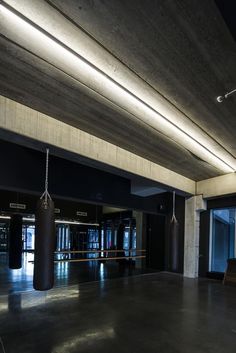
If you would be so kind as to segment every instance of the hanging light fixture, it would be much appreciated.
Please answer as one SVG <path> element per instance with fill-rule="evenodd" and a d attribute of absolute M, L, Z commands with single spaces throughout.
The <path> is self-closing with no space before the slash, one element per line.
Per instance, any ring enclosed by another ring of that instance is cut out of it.
<path fill-rule="evenodd" d="M 232 94 L 236 92 L 236 89 L 235 89 L 231 91 L 226 93 L 225 95 L 221 96 L 219 96 L 216 98 L 217 102 L 221 103 L 226 99 Z"/>

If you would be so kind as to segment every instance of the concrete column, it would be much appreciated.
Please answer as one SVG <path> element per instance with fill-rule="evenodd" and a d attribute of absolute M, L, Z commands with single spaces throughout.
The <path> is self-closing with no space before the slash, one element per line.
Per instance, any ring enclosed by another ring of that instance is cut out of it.
<path fill-rule="evenodd" d="M 184 254 L 184 277 L 194 278 L 198 277 L 199 250 L 199 243 L 200 221 L 200 212 L 206 210 L 206 202 L 201 195 L 197 195 L 185 200 L 185 231 Z"/>
<path fill-rule="evenodd" d="M 145 228 L 144 221 L 144 217 L 143 212 L 139 211 L 133 211 L 133 218 L 137 219 L 136 220 L 136 248 L 139 249 L 146 249 L 146 235 L 144 229 Z M 144 259 L 136 259 L 136 268 L 142 268 L 146 262 L 146 260 Z M 137 252 L 137 255 L 145 255 L 145 253 Z"/>

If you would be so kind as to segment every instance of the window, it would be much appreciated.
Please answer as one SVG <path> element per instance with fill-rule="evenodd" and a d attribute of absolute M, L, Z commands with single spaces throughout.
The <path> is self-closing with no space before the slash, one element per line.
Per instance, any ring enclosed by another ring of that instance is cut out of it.
<path fill-rule="evenodd" d="M 25 251 L 29 251 L 34 250 L 35 240 L 35 227 L 34 225 L 30 225 L 24 224 L 22 229 L 23 241 L 23 250 Z"/>
<path fill-rule="evenodd" d="M 236 209 L 232 208 L 228 208 L 226 209 L 220 209 L 212 211 L 211 224 L 211 232 L 210 255 L 210 271 L 220 272 L 224 272 L 226 268 L 228 258 L 234 258 L 236 253 L 235 250 L 235 215 Z"/>

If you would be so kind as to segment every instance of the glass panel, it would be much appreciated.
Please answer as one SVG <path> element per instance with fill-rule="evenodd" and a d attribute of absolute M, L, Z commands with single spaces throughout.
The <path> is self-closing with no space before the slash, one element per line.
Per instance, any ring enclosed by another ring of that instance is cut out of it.
<path fill-rule="evenodd" d="M 90 250 L 94 250 L 99 249 L 99 234 L 98 229 L 90 228 L 88 228 L 88 238 L 87 249 Z M 99 253 L 92 253 L 87 255 L 88 258 L 93 258 L 98 257 Z"/>
<path fill-rule="evenodd" d="M 102 228 L 101 233 L 101 250 L 104 250 L 104 228 Z M 101 257 L 104 257 L 104 252 L 101 252 Z"/>
<path fill-rule="evenodd" d="M 6 252 L 8 249 L 8 224 L 4 223 L 0 223 L 0 252 L 2 251 Z"/>
<path fill-rule="evenodd" d="M 132 243 L 132 249 L 136 249 L 136 228 L 137 227 L 133 228 L 133 232 Z"/>
<path fill-rule="evenodd" d="M 22 231 L 23 241 L 23 250 L 25 251 L 34 250 L 35 238 L 35 226 L 33 225 L 23 225 Z"/>
<path fill-rule="evenodd" d="M 130 227 L 127 227 L 126 225 L 125 229 L 123 241 L 123 249 L 125 250 L 129 250 L 130 248 Z M 129 256 L 129 251 L 125 251 L 125 256 Z"/>
<path fill-rule="evenodd" d="M 235 256 L 235 209 L 223 209 L 219 210 L 213 210 L 212 217 L 212 246 L 211 267 L 211 271 L 224 272 L 226 268 L 227 263 L 227 259 Z"/>
<path fill-rule="evenodd" d="M 109 228 L 107 228 L 106 237 L 107 237 L 106 240 L 107 244 L 106 242 L 106 249 L 111 249 L 112 247 L 112 230 Z"/>

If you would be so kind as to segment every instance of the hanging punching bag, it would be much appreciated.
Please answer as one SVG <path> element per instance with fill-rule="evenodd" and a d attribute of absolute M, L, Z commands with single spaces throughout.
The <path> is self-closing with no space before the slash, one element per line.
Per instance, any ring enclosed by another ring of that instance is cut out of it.
<path fill-rule="evenodd" d="M 177 272 L 178 271 L 179 259 L 179 225 L 175 215 L 175 192 L 173 192 L 173 213 L 170 225 L 170 233 L 171 253 L 171 269 L 173 272 Z"/>
<path fill-rule="evenodd" d="M 122 223 L 120 223 L 117 230 L 117 250 L 124 250 L 124 237 L 125 225 Z M 124 257 L 125 255 L 125 251 L 122 251 L 117 253 L 118 257 Z M 126 262 L 126 259 L 117 259 L 117 263 L 118 262 L 122 264 Z"/>
<path fill-rule="evenodd" d="M 171 221 L 170 228 L 171 246 L 171 270 L 175 272 L 179 271 L 178 270 L 179 256 L 179 226 L 178 222 L 175 217 L 175 219 Z"/>
<path fill-rule="evenodd" d="M 20 215 L 14 214 L 16 215 L 12 215 L 10 222 L 9 233 L 9 268 L 12 269 L 20 269 L 22 266 L 22 216 Z"/>
<path fill-rule="evenodd" d="M 52 288 L 54 283 L 54 261 L 55 239 L 55 231 L 54 208 L 54 204 L 52 200 L 48 199 L 46 208 L 44 199 L 40 199 L 37 204 L 35 216 L 35 247 L 34 270 L 34 276 L 33 283 L 34 289 L 44 291 Z"/>
<path fill-rule="evenodd" d="M 45 191 L 38 202 L 36 207 L 35 218 L 35 249 L 34 268 L 34 272 L 33 285 L 34 289 L 42 291 L 52 289 L 54 282 L 54 261 L 55 239 L 55 229 L 54 208 L 54 204 L 48 192 L 48 155 L 49 151 L 47 150 L 46 170 Z"/>
<path fill-rule="evenodd" d="M 123 250 L 124 237 L 125 225 L 122 223 L 120 223 L 117 230 L 117 250 Z"/>

